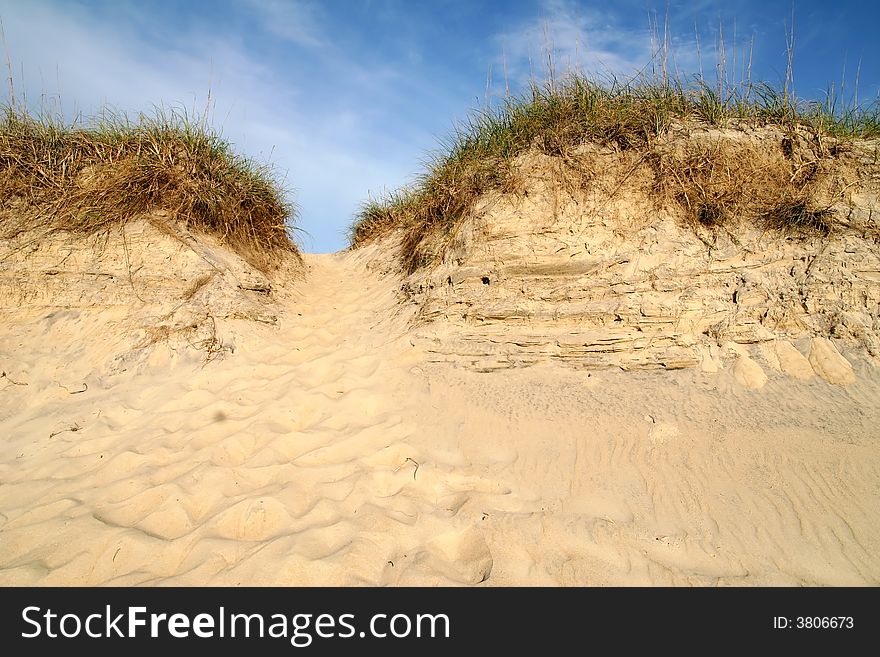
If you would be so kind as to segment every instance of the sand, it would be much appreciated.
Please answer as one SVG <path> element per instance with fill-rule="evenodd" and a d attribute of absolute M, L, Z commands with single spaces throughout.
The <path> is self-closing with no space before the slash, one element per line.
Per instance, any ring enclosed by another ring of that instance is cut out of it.
<path fill-rule="evenodd" d="M 59 298 L 4 304 L 0 343 L 0 506 L 0 584 L 7 585 L 878 585 L 880 579 L 880 368 L 836 340 L 771 341 L 726 359 L 706 359 L 707 367 L 663 370 L 580 369 L 550 358 L 528 366 L 481 371 L 451 349 L 438 361 L 423 333 L 410 325 L 418 308 L 401 293 L 401 279 L 369 247 L 354 253 L 306 256 L 304 276 L 273 291 L 270 321 L 227 315 L 215 321 L 214 342 L 161 341 L 145 349 L 123 319 L 132 317 L 130 298 L 100 308 L 87 298 L 90 283 L 82 276 Z M 211 289 L 212 303 L 243 291 L 233 287 Z M 153 299 L 151 309 L 173 307 L 170 297 Z M 162 242 L 159 257 L 171 256 L 172 242 Z M 130 287 L 121 275 L 114 290 Z"/>

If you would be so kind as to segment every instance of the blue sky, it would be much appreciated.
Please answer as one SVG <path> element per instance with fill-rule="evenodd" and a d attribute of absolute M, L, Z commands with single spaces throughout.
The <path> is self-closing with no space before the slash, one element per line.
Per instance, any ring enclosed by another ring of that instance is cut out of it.
<path fill-rule="evenodd" d="M 667 13 L 675 66 L 681 73 L 714 76 L 718 30 L 722 26 L 728 63 L 732 63 L 735 45 L 738 69 L 752 42 L 752 78 L 780 83 L 786 68 L 786 31 L 794 20 L 794 82 L 799 97 L 821 98 L 830 84 L 845 81 L 848 98 L 858 73 L 859 101 L 875 100 L 880 92 L 880 40 L 876 35 L 880 3 L 843 0 L 836 3 L 800 0 L 698 0 L 694 2 L 531 0 L 483 2 L 463 0 L 222 0 L 178 2 L 152 0 L 74 1 L 0 0 L 6 53 L 19 99 L 25 94 L 31 107 L 49 106 L 69 117 L 95 115 L 104 105 L 126 112 L 150 111 L 154 105 L 182 106 L 202 112 L 211 96 L 211 122 L 242 154 L 273 163 L 299 209 L 300 240 L 306 251 L 330 252 L 345 247 L 347 228 L 360 201 L 410 182 L 453 124 L 494 97 L 521 90 L 531 77 L 546 78 L 546 51 L 551 50 L 559 73 L 574 67 L 587 73 L 610 71 L 623 76 L 647 65 L 651 58 L 651 12 L 662 24 Z M 0 98 L 9 101 L 9 90 L 5 84 Z"/>

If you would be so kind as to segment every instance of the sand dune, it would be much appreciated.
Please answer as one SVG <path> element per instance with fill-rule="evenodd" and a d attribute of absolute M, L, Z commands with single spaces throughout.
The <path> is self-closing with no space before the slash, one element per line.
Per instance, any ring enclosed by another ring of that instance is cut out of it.
<path fill-rule="evenodd" d="M 228 316 L 215 320 L 214 351 L 190 340 L 160 342 L 140 351 L 119 307 L 82 309 L 5 303 L 0 334 L 0 466 L 0 583 L 32 585 L 716 585 L 876 585 L 880 580 L 880 449 L 880 372 L 869 360 L 831 342 L 770 342 L 708 372 L 699 368 L 671 371 L 581 371 L 551 360 L 529 367 L 480 372 L 462 362 L 437 361 L 410 323 L 417 306 L 401 304 L 400 281 L 375 245 L 350 253 L 306 256 L 304 279 L 277 286 L 263 308 L 275 323 Z M 235 286 L 212 288 L 214 299 L 242 293 Z"/>
<path fill-rule="evenodd" d="M 876 117 L 803 115 L 769 92 L 721 106 L 708 88 L 667 83 L 666 76 L 607 87 L 576 76 L 468 120 L 411 186 L 362 205 L 351 228 L 352 250 L 301 257 L 291 237 L 297 214 L 268 169 L 242 156 L 204 125 L 172 112 L 133 122 L 105 117 L 84 129 L 9 108 L 3 119 L 0 219 L 0 585 L 427 585 L 431 586 L 758 585 L 880 585 L 880 178 Z"/>

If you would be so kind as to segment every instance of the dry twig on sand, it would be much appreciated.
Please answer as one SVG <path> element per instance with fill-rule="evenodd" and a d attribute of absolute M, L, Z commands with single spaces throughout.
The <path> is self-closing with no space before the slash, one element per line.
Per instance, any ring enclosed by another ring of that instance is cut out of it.
<path fill-rule="evenodd" d="M 415 481 L 417 471 L 418 471 L 420 465 L 418 462 L 408 456 L 403 463 L 394 470 L 395 473 L 405 466 L 407 462 L 412 462 L 415 466 L 415 470 L 414 468 L 413 477 Z"/>
<path fill-rule="evenodd" d="M 82 427 L 78 423 L 74 423 L 74 424 L 67 428 L 54 432 L 49 435 L 49 438 L 53 438 L 55 436 L 68 431 L 73 432 L 81 431 Z"/>
<path fill-rule="evenodd" d="M 29 383 L 19 382 L 14 380 L 10 377 L 9 377 L 5 371 L 2 371 L 2 373 L 0 373 L 0 378 L 4 378 L 14 385 L 21 386 L 27 386 L 28 384 Z"/>

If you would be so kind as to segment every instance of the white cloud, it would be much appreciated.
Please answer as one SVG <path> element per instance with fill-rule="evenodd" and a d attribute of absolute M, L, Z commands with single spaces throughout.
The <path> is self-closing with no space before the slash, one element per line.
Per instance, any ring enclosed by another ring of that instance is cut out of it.
<path fill-rule="evenodd" d="M 503 50 L 503 57 L 499 57 L 494 66 L 496 82 L 505 66 L 510 81 L 520 87 L 532 81 L 547 81 L 551 75 L 558 78 L 569 72 L 579 72 L 589 75 L 633 75 L 651 60 L 651 46 L 647 15 L 645 21 L 645 29 L 641 31 L 620 28 L 611 19 L 612 14 L 582 7 L 567 0 L 546 0 L 542 6 L 541 17 L 518 26 L 496 37 L 499 49 Z"/>
<path fill-rule="evenodd" d="M 612 4 L 605 10 L 588 8 L 570 0 L 543 0 L 539 17 L 535 17 L 495 37 L 499 54 L 493 64 L 493 96 L 504 94 L 504 68 L 511 88 L 522 88 L 532 82 L 546 82 L 552 73 L 558 79 L 571 72 L 602 78 L 612 76 L 624 80 L 641 73 L 649 75 L 661 72 L 663 64 L 658 54 L 665 37 L 668 48 L 666 70 L 669 75 L 686 78 L 697 74 L 702 69 L 707 79 L 714 79 L 718 59 L 717 32 L 706 35 L 702 22 L 699 45 L 695 31 L 695 22 L 699 14 L 696 7 L 683 14 L 666 16 L 645 9 L 641 22 L 638 17 L 628 16 Z M 735 40 L 731 24 L 725 24 L 725 34 L 727 65 L 733 67 L 733 53 L 737 56 L 736 69 L 743 67 L 753 33 L 740 28 Z"/>
<path fill-rule="evenodd" d="M 327 45 L 319 8 L 313 4 L 301 1 L 295 2 L 288 0 L 248 0 L 249 11 L 257 16 L 266 31 L 299 46 L 309 48 L 318 48 Z"/>

